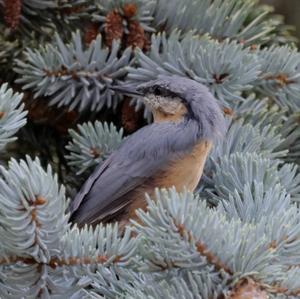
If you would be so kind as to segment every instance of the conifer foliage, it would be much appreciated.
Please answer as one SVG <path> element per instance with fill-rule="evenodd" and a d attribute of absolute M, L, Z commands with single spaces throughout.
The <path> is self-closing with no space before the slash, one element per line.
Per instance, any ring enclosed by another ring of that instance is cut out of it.
<path fill-rule="evenodd" d="M 114 299 L 149 298 L 227 299 L 254 298 L 291 299 L 300 297 L 300 172 L 300 54 L 289 31 L 281 16 L 274 15 L 271 7 L 259 5 L 258 0 L 22 0 L 15 1 L 0 0 L 0 298 L 54 298 L 101 298 Z M 215 145 L 206 163 L 203 176 L 195 193 L 177 193 L 175 189 L 156 190 L 155 198 L 144 197 L 148 204 L 147 211 L 137 211 L 139 221 L 133 221 L 121 234 L 117 223 L 80 228 L 69 223 L 68 204 L 83 181 L 127 136 L 151 120 L 151 115 L 138 99 L 125 98 L 112 88 L 124 84 L 134 86 L 158 77 L 163 74 L 184 76 L 206 85 L 222 106 L 228 127 L 226 137 Z"/>

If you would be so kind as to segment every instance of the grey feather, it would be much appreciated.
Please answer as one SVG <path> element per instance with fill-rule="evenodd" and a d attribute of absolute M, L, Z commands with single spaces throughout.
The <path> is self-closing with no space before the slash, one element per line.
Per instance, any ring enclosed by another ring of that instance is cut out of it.
<path fill-rule="evenodd" d="M 181 97 L 187 103 L 190 114 L 180 122 L 170 122 L 154 123 L 141 129 L 126 139 L 118 149 L 100 166 L 96 169 L 86 182 L 71 204 L 70 210 L 72 214 L 71 220 L 80 224 L 91 223 L 96 220 L 100 221 L 116 213 L 131 202 L 125 196 L 129 191 L 133 190 L 166 166 L 169 161 L 176 159 L 193 148 L 193 146 L 202 140 L 213 140 L 225 130 L 224 119 L 220 109 L 213 96 L 209 93 L 207 88 L 200 84 L 191 80 L 177 77 L 164 77 L 138 87 L 145 93 L 149 92 L 158 85 L 171 93 Z"/>

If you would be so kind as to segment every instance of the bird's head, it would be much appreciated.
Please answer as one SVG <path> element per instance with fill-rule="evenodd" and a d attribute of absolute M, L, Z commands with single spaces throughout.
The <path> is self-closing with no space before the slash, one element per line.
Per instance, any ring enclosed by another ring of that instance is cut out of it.
<path fill-rule="evenodd" d="M 161 75 L 159 78 L 140 85 L 135 89 L 120 88 L 119 91 L 142 99 L 146 106 L 152 111 L 155 122 L 168 121 L 172 120 L 175 121 L 185 118 L 197 121 L 203 130 L 213 131 L 223 135 L 226 128 L 223 114 L 217 101 L 206 86 L 193 80 L 184 77 L 176 76 L 169 76 Z"/>
<path fill-rule="evenodd" d="M 188 116 L 188 106 L 184 99 L 172 91 L 173 88 L 168 89 L 163 85 L 161 80 L 155 80 L 145 84 L 138 86 L 137 91 L 143 95 L 142 99 L 147 108 L 150 109 L 153 114 L 154 120 L 155 122 L 170 121 L 179 121 Z"/>

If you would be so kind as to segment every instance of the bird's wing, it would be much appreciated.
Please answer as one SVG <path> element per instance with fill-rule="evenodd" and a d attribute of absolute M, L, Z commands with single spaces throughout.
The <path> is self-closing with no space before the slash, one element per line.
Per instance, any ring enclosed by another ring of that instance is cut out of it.
<path fill-rule="evenodd" d="M 80 190 L 76 195 L 76 196 L 72 201 L 70 205 L 69 210 L 71 214 L 78 209 L 81 203 L 82 203 L 86 196 L 89 192 L 96 181 L 101 175 L 109 166 L 111 162 L 113 159 L 113 155 L 110 155 L 105 161 L 98 166 L 97 166 L 93 172 L 88 178 L 83 185 Z"/>
<path fill-rule="evenodd" d="M 96 219 L 99 221 L 108 216 L 116 213 L 129 203 L 124 195 L 138 186 L 162 168 L 174 154 L 168 147 L 171 143 L 168 136 L 165 141 L 163 137 L 165 131 L 172 134 L 172 132 L 163 126 L 151 125 L 137 132 L 128 138 L 119 149 L 115 152 L 99 167 L 92 174 L 85 183 L 80 191 L 72 202 L 70 210 L 72 214 L 71 220 L 80 224 L 91 223 Z"/>

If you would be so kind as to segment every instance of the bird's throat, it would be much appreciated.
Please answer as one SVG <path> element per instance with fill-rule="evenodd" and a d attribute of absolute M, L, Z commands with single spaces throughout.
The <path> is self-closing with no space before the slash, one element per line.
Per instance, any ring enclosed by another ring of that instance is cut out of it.
<path fill-rule="evenodd" d="M 182 106 L 180 106 L 178 110 L 173 113 L 167 113 L 158 109 L 154 110 L 153 112 L 153 116 L 154 122 L 158 123 L 171 121 L 174 122 L 178 122 L 182 121 L 187 113 L 187 110 L 183 104 Z"/>

